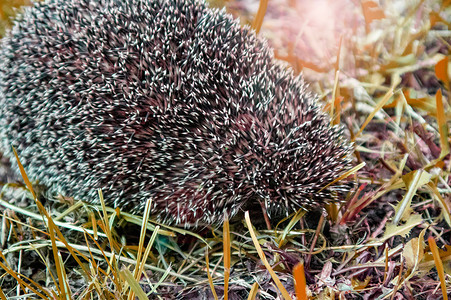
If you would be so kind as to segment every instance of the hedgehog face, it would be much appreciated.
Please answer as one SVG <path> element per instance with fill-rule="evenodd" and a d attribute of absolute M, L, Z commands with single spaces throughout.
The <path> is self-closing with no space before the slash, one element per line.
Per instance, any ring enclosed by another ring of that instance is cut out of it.
<path fill-rule="evenodd" d="M 294 143 L 283 148 L 279 148 L 273 151 L 266 157 L 265 162 L 258 174 L 259 179 L 255 188 L 256 194 L 263 199 L 267 210 L 270 215 L 287 215 L 301 208 L 307 208 L 319 205 L 320 202 L 317 193 L 322 186 L 322 179 L 313 173 L 317 172 L 321 174 L 321 170 L 309 168 L 315 164 L 314 159 L 306 151 L 302 151 L 306 144 Z"/>
<path fill-rule="evenodd" d="M 257 133 L 252 146 L 255 159 L 250 164 L 250 176 L 254 191 L 257 196 L 264 200 L 268 213 L 275 215 L 287 215 L 301 208 L 306 209 L 324 205 L 329 202 L 342 199 L 349 189 L 349 184 L 327 186 L 336 178 L 341 175 L 350 161 L 349 154 L 351 146 L 343 142 L 342 135 L 343 127 L 330 127 L 328 117 L 317 108 L 307 103 L 313 100 L 307 95 L 306 99 L 295 96 L 290 99 L 286 97 L 281 101 L 273 100 L 264 113 L 264 118 L 270 120 L 268 128 L 259 124 L 258 129 L 251 130 Z M 304 91 L 299 95 L 305 95 Z"/>
<path fill-rule="evenodd" d="M 299 143 L 292 143 L 285 145 L 271 143 L 263 149 L 260 146 L 260 160 L 254 160 L 251 175 L 254 179 L 252 180 L 253 190 L 256 196 L 264 201 L 267 210 L 270 215 L 286 215 L 305 206 L 308 201 L 305 196 L 311 191 L 306 191 L 308 180 L 306 180 L 307 172 L 306 165 L 309 159 L 307 155 L 302 151 L 303 145 Z"/>

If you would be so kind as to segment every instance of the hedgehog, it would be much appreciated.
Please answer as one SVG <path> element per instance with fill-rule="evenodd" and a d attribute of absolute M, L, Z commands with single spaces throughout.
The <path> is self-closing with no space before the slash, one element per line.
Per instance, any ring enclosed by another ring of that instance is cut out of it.
<path fill-rule="evenodd" d="M 305 82 L 284 64 L 276 60 L 267 42 L 222 9 L 214 9 L 199 0 L 45 0 L 25 9 L 17 18 L 13 27 L 2 40 L 0 51 L 0 149 L 15 164 L 12 146 L 16 148 L 29 177 L 48 187 L 51 193 L 72 197 L 94 204 L 99 203 L 97 191 L 102 188 L 107 205 L 135 214 L 141 214 L 148 199 L 152 199 L 151 212 L 157 221 L 186 227 L 222 223 L 225 213 L 230 217 L 261 202 L 270 216 L 319 207 L 331 202 L 341 201 L 351 188 L 348 182 L 334 182 L 351 167 L 352 144 L 345 138 L 343 126 L 331 126 L 329 116 L 324 113 L 316 95 L 309 92 Z"/>

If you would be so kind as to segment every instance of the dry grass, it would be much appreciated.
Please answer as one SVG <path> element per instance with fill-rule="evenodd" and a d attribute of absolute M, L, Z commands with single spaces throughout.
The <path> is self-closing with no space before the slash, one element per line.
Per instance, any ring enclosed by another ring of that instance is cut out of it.
<path fill-rule="evenodd" d="M 351 140 L 355 143 L 355 167 L 349 174 L 358 185 L 342 207 L 327 207 L 327 217 L 317 212 L 300 212 L 269 226 L 248 215 L 225 222 L 224 228 L 207 228 L 196 232 L 147 221 L 147 210 L 144 219 L 102 206 L 96 207 L 63 198 L 42 204 L 36 197 L 31 184 L 23 173 L 25 184 L 4 184 L 0 200 L 2 222 L 0 236 L 0 300 L 21 296 L 45 299 L 175 299 L 293 299 L 297 293 L 297 299 L 446 299 L 451 290 L 451 202 L 450 124 L 451 116 L 450 91 L 451 1 L 394 1 L 332 2 L 326 2 L 337 18 L 330 24 L 333 13 L 311 7 L 311 1 L 277 0 L 263 2 L 256 17 L 243 1 L 231 0 L 226 3 L 230 11 L 241 16 L 243 21 L 258 27 L 276 50 L 276 57 L 288 62 L 297 73 L 302 71 L 332 117 L 332 124 L 344 124 Z M 5 21 L 7 3 L 1 3 L 0 16 Z M 26 199 L 17 199 L 15 191 L 25 191 Z"/>

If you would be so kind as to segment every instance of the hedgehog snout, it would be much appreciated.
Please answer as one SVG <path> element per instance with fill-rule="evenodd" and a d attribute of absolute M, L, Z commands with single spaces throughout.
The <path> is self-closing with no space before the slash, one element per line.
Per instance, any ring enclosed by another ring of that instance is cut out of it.
<path fill-rule="evenodd" d="M 254 164 L 253 169 L 255 179 L 253 183 L 253 190 L 259 201 L 265 202 L 265 207 L 269 215 L 287 215 L 300 209 L 309 207 L 310 198 L 314 197 L 314 188 L 309 182 L 310 162 L 315 158 L 305 151 L 304 139 L 294 140 L 284 139 L 283 136 L 293 131 L 287 128 L 285 133 L 279 132 L 271 136 L 264 135 L 271 140 L 263 147 L 258 148 L 259 157 Z"/>

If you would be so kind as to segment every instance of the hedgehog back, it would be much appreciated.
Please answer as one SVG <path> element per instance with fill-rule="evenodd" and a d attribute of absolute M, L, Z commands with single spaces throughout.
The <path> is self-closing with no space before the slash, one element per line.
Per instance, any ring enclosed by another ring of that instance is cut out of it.
<path fill-rule="evenodd" d="M 328 127 L 328 118 L 319 111 L 313 96 L 305 92 L 303 82 L 275 62 L 266 43 L 223 11 L 214 10 L 195 0 L 47 0 L 24 10 L 9 34 L 3 39 L 0 54 L 0 130 L 1 146 L 7 156 L 13 158 L 10 148 L 15 145 L 30 177 L 38 180 L 55 192 L 97 204 L 97 189 L 102 187 L 107 204 L 137 213 L 141 212 L 147 199 L 153 198 L 153 211 L 160 220 L 185 225 L 220 222 L 224 212 L 234 215 L 248 199 L 258 196 L 274 198 L 275 209 L 319 204 L 321 199 L 331 199 L 332 190 L 326 190 L 317 195 L 320 200 L 311 200 L 311 195 L 338 176 L 333 173 L 347 162 L 350 146 L 341 141 L 341 129 Z M 330 158 L 321 180 L 314 176 L 323 161 L 317 159 L 322 156 Z M 286 201 L 287 193 L 296 199 L 295 204 Z M 275 186 L 285 184 L 283 196 Z"/>

